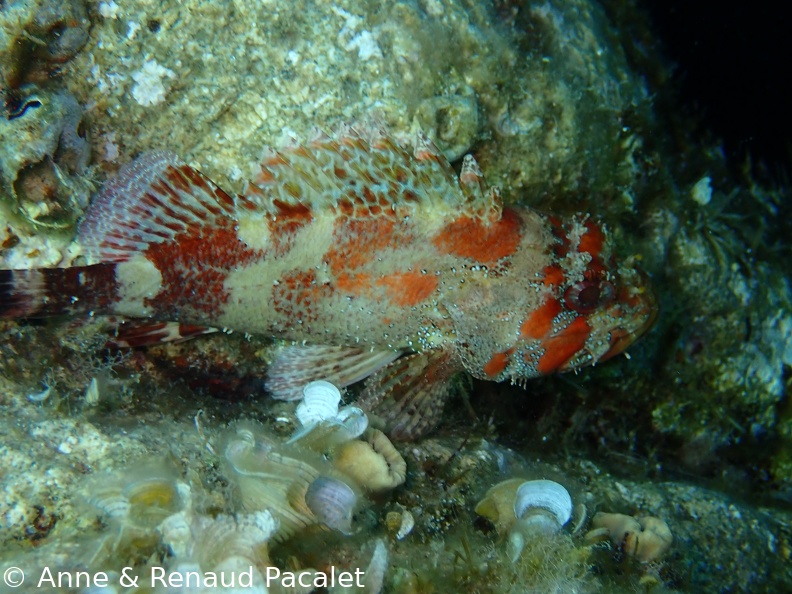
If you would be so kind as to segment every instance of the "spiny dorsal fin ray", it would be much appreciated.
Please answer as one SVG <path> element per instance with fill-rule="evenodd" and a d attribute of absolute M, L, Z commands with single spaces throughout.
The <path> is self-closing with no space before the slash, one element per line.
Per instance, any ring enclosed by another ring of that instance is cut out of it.
<path fill-rule="evenodd" d="M 164 151 L 148 152 L 124 167 L 103 188 L 95 198 L 79 229 L 79 239 L 90 261 L 125 261 L 151 244 L 172 241 L 181 233 L 196 235 L 195 231 L 202 228 L 225 229 L 234 225 L 238 210 L 260 210 L 277 219 L 304 218 L 313 211 L 324 209 L 355 216 L 408 215 L 419 205 L 431 208 L 437 215 L 467 216 L 493 223 L 501 218 L 501 206 L 497 189 L 486 189 L 481 172 L 472 156 L 466 156 L 459 179 L 436 145 L 419 132 L 412 152 L 379 129 L 368 130 L 346 126 L 334 137 L 320 134 L 304 145 L 295 144 L 270 153 L 262 162 L 260 173 L 249 185 L 243 196 L 232 197 L 197 170 L 185 164 L 174 154 Z"/>
<path fill-rule="evenodd" d="M 460 179 L 438 148 L 423 134 L 419 132 L 411 150 L 380 129 L 369 129 L 345 126 L 335 135 L 316 135 L 306 143 L 287 146 L 267 152 L 260 166 L 260 171 L 244 191 L 244 196 L 277 218 L 288 216 L 288 209 L 298 204 L 313 211 L 326 210 L 365 215 L 410 214 L 419 204 L 430 208 L 439 214 L 463 215 L 491 222 L 500 220 L 501 206 L 498 191 L 486 189 L 481 172 L 472 156 L 466 157 Z"/>
<path fill-rule="evenodd" d="M 79 228 L 78 236 L 87 256 L 94 261 L 125 261 L 137 252 L 144 251 L 149 244 L 171 241 L 180 234 L 204 227 L 225 228 L 233 225 L 236 209 L 246 202 L 243 198 L 235 200 L 200 172 L 185 164 L 174 154 L 164 151 L 158 151 L 145 154 L 123 167 L 116 176 L 107 182 L 95 198 Z"/>

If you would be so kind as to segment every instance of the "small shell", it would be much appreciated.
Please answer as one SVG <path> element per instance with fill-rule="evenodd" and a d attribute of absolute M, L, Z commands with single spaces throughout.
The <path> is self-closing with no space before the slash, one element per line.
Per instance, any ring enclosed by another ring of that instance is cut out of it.
<path fill-rule="evenodd" d="M 50 395 L 52 390 L 52 386 L 47 386 L 43 391 L 36 393 L 29 394 L 27 398 L 31 402 L 38 403 L 42 403 L 48 399 Z"/>
<path fill-rule="evenodd" d="M 375 545 L 371 560 L 364 573 L 363 582 L 361 586 L 360 591 L 372 594 L 380 594 L 383 588 L 385 575 L 388 567 L 388 551 L 385 543 L 383 539 L 377 539 Z"/>
<path fill-rule="evenodd" d="M 309 486 L 305 494 L 305 503 L 321 523 L 346 535 L 352 534 L 352 515 L 357 504 L 357 495 L 347 484 L 340 480 L 325 476 L 318 476 Z"/>
<path fill-rule="evenodd" d="M 296 413 L 299 421 L 304 427 L 308 427 L 324 420 L 335 418 L 339 411 L 339 403 L 341 398 L 341 394 L 337 387 L 326 381 L 321 380 L 312 382 L 305 386 L 303 391 L 304 397 L 302 402 L 297 406 Z"/>
<path fill-rule="evenodd" d="M 87 406 L 93 406 L 97 404 L 100 400 L 100 396 L 99 383 L 96 377 L 93 377 L 90 382 L 85 392 L 83 402 Z"/>
<path fill-rule="evenodd" d="M 358 437 L 363 434 L 368 427 L 368 417 L 362 409 L 352 406 L 341 408 L 335 418 L 335 421 L 342 426 L 348 436 L 348 439 L 353 439 Z"/>
<path fill-rule="evenodd" d="M 401 523 L 399 528 L 396 534 L 396 539 L 401 540 L 411 533 L 414 527 L 415 523 L 413 515 L 408 511 L 405 510 L 401 515 Z"/>
<path fill-rule="evenodd" d="M 295 432 L 286 443 L 290 444 L 299 442 L 301 446 L 322 453 L 330 451 L 342 444 L 358 437 L 368 428 L 368 416 L 359 408 L 350 406 L 342 408 L 335 417 L 305 426 Z"/>
<path fill-rule="evenodd" d="M 518 489 L 515 496 L 514 509 L 515 516 L 523 522 L 528 521 L 544 532 L 556 532 L 569 521 L 572 514 L 572 502 L 570 494 L 563 486 L 556 482 L 548 480 L 536 480 L 523 483 Z"/>
<path fill-rule="evenodd" d="M 572 513 L 572 501 L 568 492 L 561 484 L 548 480 L 535 480 L 525 482 L 517 489 L 514 502 L 514 515 L 518 518 L 508 534 L 507 547 L 507 552 L 512 562 L 516 562 L 520 556 L 527 542 L 533 539 L 555 535 L 569 520 Z"/>

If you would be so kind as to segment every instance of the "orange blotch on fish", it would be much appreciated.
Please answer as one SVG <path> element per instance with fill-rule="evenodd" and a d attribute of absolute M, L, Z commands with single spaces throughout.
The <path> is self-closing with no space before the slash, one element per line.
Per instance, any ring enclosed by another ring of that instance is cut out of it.
<path fill-rule="evenodd" d="M 578 253 L 588 252 L 594 259 L 598 257 L 605 241 L 605 235 L 599 226 L 590 221 L 586 221 L 585 225 L 588 231 L 581 236 L 578 246 Z"/>
<path fill-rule="evenodd" d="M 481 263 L 492 263 L 515 253 L 521 238 L 521 222 L 519 217 L 512 209 L 504 209 L 502 219 L 492 224 L 488 224 L 476 219 L 465 216 L 460 217 L 445 227 L 433 240 L 435 247 L 441 252 L 471 259 Z"/>
<path fill-rule="evenodd" d="M 549 334 L 552 329 L 553 321 L 562 310 L 562 306 L 559 300 L 551 298 L 535 310 L 522 324 L 520 330 L 520 334 L 521 338 L 541 339 Z"/>
<path fill-rule="evenodd" d="M 563 284 L 565 279 L 564 271 L 560 265 L 556 264 L 546 266 L 543 270 L 544 277 L 542 282 L 546 286 L 559 286 Z"/>
<path fill-rule="evenodd" d="M 542 341 L 541 345 L 545 352 L 539 359 L 537 370 L 544 374 L 549 374 L 559 369 L 583 348 L 590 334 L 591 329 L 584 317 L 577 317 L 573 322 L 555 335 Z"/>
<path fill-rule="evenodd" d="M 389 218 L 385 217 L 339 220 L 334 231 L 335 245 L 326 253 L 325 260 L 336 275 L 346 271 L 358 269 L 374 259 L 377 252 L 397 244 L 397 239 L 394 235 L 394 222 Z M 399 238 L 399 243 L 408 239 Z"/>
<path fill-rule="evenodd" d="M 438 285 L 438 281 L 436 277 L 422 274 L 418 272 L 407 272 L 405 273 L 397 273 L 391 274 L 377 280 L 376 284 L 385 288 L 388 296 L 394 304 L 405 307 L 417 305 L 428 298 L 436 289 Z"/>
<path fill-rule="evenodd" d="M 511 355 L 514 351 L 514 349 L 510 349 L 504 352 L 495 353 L 488 362 L 484 365 L 483 370 L 486 375 L 490 377 L 495 377 L 505 370 L 509 362 Z"/>
<path fill-rule="evenodd" d="M 346 294 L 357 295 L 362 295 L 370 289 L 371 285 L 371 279 L 370 275 L 361 273 L 354 274 L 340 273 L 336 279 L 335 286 L 338 291 Z"/>

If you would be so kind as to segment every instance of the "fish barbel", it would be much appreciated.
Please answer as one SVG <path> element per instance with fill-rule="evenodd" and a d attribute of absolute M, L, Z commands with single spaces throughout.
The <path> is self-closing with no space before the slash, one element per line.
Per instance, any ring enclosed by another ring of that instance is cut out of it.
<path fill-rule="evenodd" d="M 269 152 L 242 195 L 229 195 L 196 170 L 166 151 L 145 154 L 125 167 L 96 196 L 78 229 L 78 240 L 90 264 L 67 268 L 0 271 L 0 317 L 15 318 L 65 314 L 111 314 L 161 323 L 116 339 L 121 346 L 181 338 L 216 327 L 270 336 L 295 343 L 281 350 L 268 372 L 267 386 L 276 398 L 298 398 L 307 380 L 326 379 L 342 386 L 368 378 L 359 402 L 397 438 L 414 438 L 428 431 L 439 419 L 452 376 L 463 370 L 480 379 L 521 381 L 541 375 L 578 369 L 621 353 L 650 326 L 656 311 L 654 297 L 637 268 L 614 258 L 606 231 L 586 215 L 564 221 L 527 208 L 503 208 L 496 188 L 488 188 L 472 155 L 465 157 L 459 176 L 432 143 L 420 134 L 411 150 L 383 133 L 364 133 L 349 128 L 333 137 L 321 135 L 311 141 Z"/>

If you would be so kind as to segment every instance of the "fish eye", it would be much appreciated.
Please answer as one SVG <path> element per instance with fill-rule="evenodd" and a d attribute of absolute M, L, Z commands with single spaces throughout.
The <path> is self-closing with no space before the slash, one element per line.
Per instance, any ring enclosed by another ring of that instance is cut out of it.
<path fill-rule="evenodd" d="M 615 294 L 615 288 L 611 282 L 603 280 L 583 280 L 569 287 L 564 294 L 564 304 L 570 309 L 582 314 L 590 314 L 598 308 L 607 306 L 613 301 Z"/>

